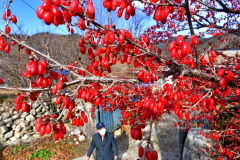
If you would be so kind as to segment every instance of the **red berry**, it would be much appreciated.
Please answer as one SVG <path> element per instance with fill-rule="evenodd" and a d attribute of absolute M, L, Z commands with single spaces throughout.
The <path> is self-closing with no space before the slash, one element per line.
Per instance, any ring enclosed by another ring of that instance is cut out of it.
<path fill-rule="evenodd" d="M 39 132 L 41 137 L 42 136 L 46 133 L 46 126 L 44 125 L 42 125 Z"/>
<path fill-rule="evenodd" d="M 5 29 L 5 31 L 8 35 L 11 31 L 11 30 L 10 26 L 7 25 Z"/>

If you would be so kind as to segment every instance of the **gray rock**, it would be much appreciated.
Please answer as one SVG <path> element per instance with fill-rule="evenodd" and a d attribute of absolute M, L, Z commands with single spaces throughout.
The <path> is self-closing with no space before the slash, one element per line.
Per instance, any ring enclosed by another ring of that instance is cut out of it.
<path fill-rule="evenodd" d="M 1 122 L 2 118 L 0 115 L 0 120 Z"/>
<path fill-rule="evenodd" d="M 30 114 L 34 116 L 36 115 L 36 110 L 35 109 L 31 109 Z"/>
<path fill-rule="evenodd" d="M 3 127 L 0 127 L 0 134 L 3 134 L 7 132 L 8 130 L 9 129 L 5 126 L 1 126 Z"/>
<path fill-rule="evenodd" d="M 14 114 L 12 117 L 13 121 L 14 120 L 18 119 L 21 115 L 21 113 L 16 113 L 18 114 Z"/>
<path fill-rule="evenodd" d="M 46 110 L 45 107 L 42 107 L 42 111 L 43 113 L 47 111 Z"/>
<path fill-rule="evenodd" d="M 27 112 L 23 112 L 21 115 L 21 118 L 25 118 L 28 114 Z"/>
<path fill-rule="evenodd" d="M 0 111 L 1 113 L 5 111 L 5 107 L 2 105 L 1 104 Z"/>
<path fill-rule="evenodd" d="M 210 148 L 211 144 L 209 140 L 210 139 L 207 139 L 201 135 L 200 136 L 200 131 L 205 132 L 205 131 L 199 128 L 191 128 L 188 132 L 187 138 L 185 143 L 184 146 L 183 159 L 186 160 L 198 159 L 205 160 L 212 160 L 209 156 L 207 151 L 206 150 L 206 146 Z M 203 152 L 200 151 L 202 150 Z"/>
<path fill-rule="evenodd" d="M 35 109 L 39 107 L 41 105 L 37 102 L 36 102 L 31 105 L 33 109 Z"/>
<path fill-rule="evenodd" d="M 10 117 L 11 118 L 4 119 L 1 121 L 5 124 L 12 122 L 12 118 Z"/>
<path fill-rule="evenodd" d="M 23 128 L 23 131 L 29 131 L 33 128 L 31 126 L 27 126 Z"/>
<path fill-rule="evenodd" d="M 22 129 L 21 125 L 20 124 L 16 126 L 15 130 L 16 132 L 20 132 Z"/>
<path fill-rule="evenodd" d="M 26 115 L 26 119 L 25 117 L 26 121 L 31 122 L 29 121 L 34 121 L 35 119 L 36 118 L 32 115 L 30 113 L 27 117 Z"/>
<path fill-rule="evenodd" d="M 13 111 L 13 113 L 14 115 L 22 112 L 17 111 Z"/>
<path fill-rule="evenodd" d="M 13 130 L 17 129 L 16 128 L 16 124 L 13 124 L 12 127 Z"/>
<path fill-rule="evenodd" d="M 25 120 L 22 121 L 18 124 L 23 128 L 27 126 L 28 125 L 27 121 L 23 121 Z"/>
<path fill-rule="evenodd" d="M 42 106 L 40 106 L 36 109 L 36 113 L 38 113 L 42 110 Z"/>
<path fill-rule="evenodd" d="M 7 139 L 13 136 L 13 130 L 12 130 L 8 132 L 7 132 L 4 137 L 6 139 Z"/>
<path fill-rule="evenodd" d="M 35 121 L 31 121 L 29 125 L 33 127 L 35 126 Z"/>
<path fill-rule="evenodd" d="M 23 135 L 23 132 L 21 132 L 15 131 L 14 136 L 14 137 L 18 139 L 19 137 L 20 139 Z"/>
<path fill-rule="evenodd" d="M 11 126 L 12 128 L 12 123 L 13 125 L 12 121 L 8 123 L 7 122 L 6 127 L 10 128 Z"/>
<path fill-rule="evenodd" d="M 12 116 L 15 109 L 13 107 L 9 109 L 10 116 L 11 114 Z"/>
<path fill-rule="evenodd" d="M 1 114 L 2 119 L 6 119 L 10 117 L 12 115 L 8 112 L 5 112 Z"/>
<path fill-rule="evenodd" d="M 28 140 L 30 138 L 29 134 L 25 134 L 22 138 L 22 140 Z"/>
<path fill-rule="evenodd" d="M 71 131 L 71 135 L 80 135 L 81 133 L 81 132 L 80 128 L 76 128 Z"/>
<path fill-rule="evenodd" d="M 20 143 L 21 141 L 21 140 L 14 137 L 11 137 L 7 142 L 8 145 L 16 145 Z"/>
<path fill-rule="evenodd" d="M 86 140 L 86 137 L 84 135 L 80 135 L 79 137 L 79 141 L 82 142 Z"/>
<path fill-rule="evenodd" d="M 18 119 L 14 120 L 14 123 L 12 124 L 17 125 L 20 123 L 20 119 Z"/>

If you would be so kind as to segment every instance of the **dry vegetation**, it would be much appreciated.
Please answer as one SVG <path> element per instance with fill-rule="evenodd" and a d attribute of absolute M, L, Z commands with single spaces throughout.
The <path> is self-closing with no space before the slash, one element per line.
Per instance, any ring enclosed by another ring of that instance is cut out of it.
<path fill-rule="evenodd" d="M 37 160 L 41 160 L 39 159 L 45 160 L 49 159 L 54 160 L 70 160 L 77 157 L 82 157 L 80 156 L 86 155 L 88 147 L 89 147 L 89 142 L 87 141 L 79 143 L 81 144 L 76 144 L 74 140 L 74 136 L 69 136 L 60 141 L 54 141 L 52 138 L 48 137 L 43 138 L 38 140 L 37 141 L 30 144 L 22 144 L 15 146 L 9 146 L 2 150 L 2 156 L 0 152 L 0 159 L 3 160 L 28 160 L 32 159 Z"/>

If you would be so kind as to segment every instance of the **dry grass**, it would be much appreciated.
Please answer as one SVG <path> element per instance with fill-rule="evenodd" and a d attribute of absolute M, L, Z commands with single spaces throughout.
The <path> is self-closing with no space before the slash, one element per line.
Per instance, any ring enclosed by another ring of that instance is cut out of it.
<path fill-rule="evenodd" d="M 89 146 L 89 142 L 88 141 L 82 142 L 81 143 L 77 145 L 74 141 L 74 136 L 69 136 L 60 141 L 55 141 L 50 137 L 43 138 L 31 143 L 32 144 L 21 144 L 17 146 L 6 147 L 2 152 L 2 158 L 0 154 L 0 159 L 3 160 L 28 160 L 32 159 L 37 160 L 43 159 L 60 160 L 70 160 L 77 157 L 80 157 L 86 154 Z M 31 155 L 35 155 L 34 154 L 39 156 L 32 158 L 31 159 Z M 39 157 L 44 157 L 42 158 Z"/>

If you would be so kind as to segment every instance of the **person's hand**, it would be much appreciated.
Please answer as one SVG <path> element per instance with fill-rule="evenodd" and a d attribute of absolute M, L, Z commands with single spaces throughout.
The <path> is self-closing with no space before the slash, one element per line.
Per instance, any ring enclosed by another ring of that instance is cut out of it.
<path fill-rule="evenodd" d="M 91 158 L 87 156 L 87 160 L 89 160 Z"/>
<path fill-rule="evenodd" d="M 117 156 L 114 156 L 114 160 L 117 160 Z"/>

